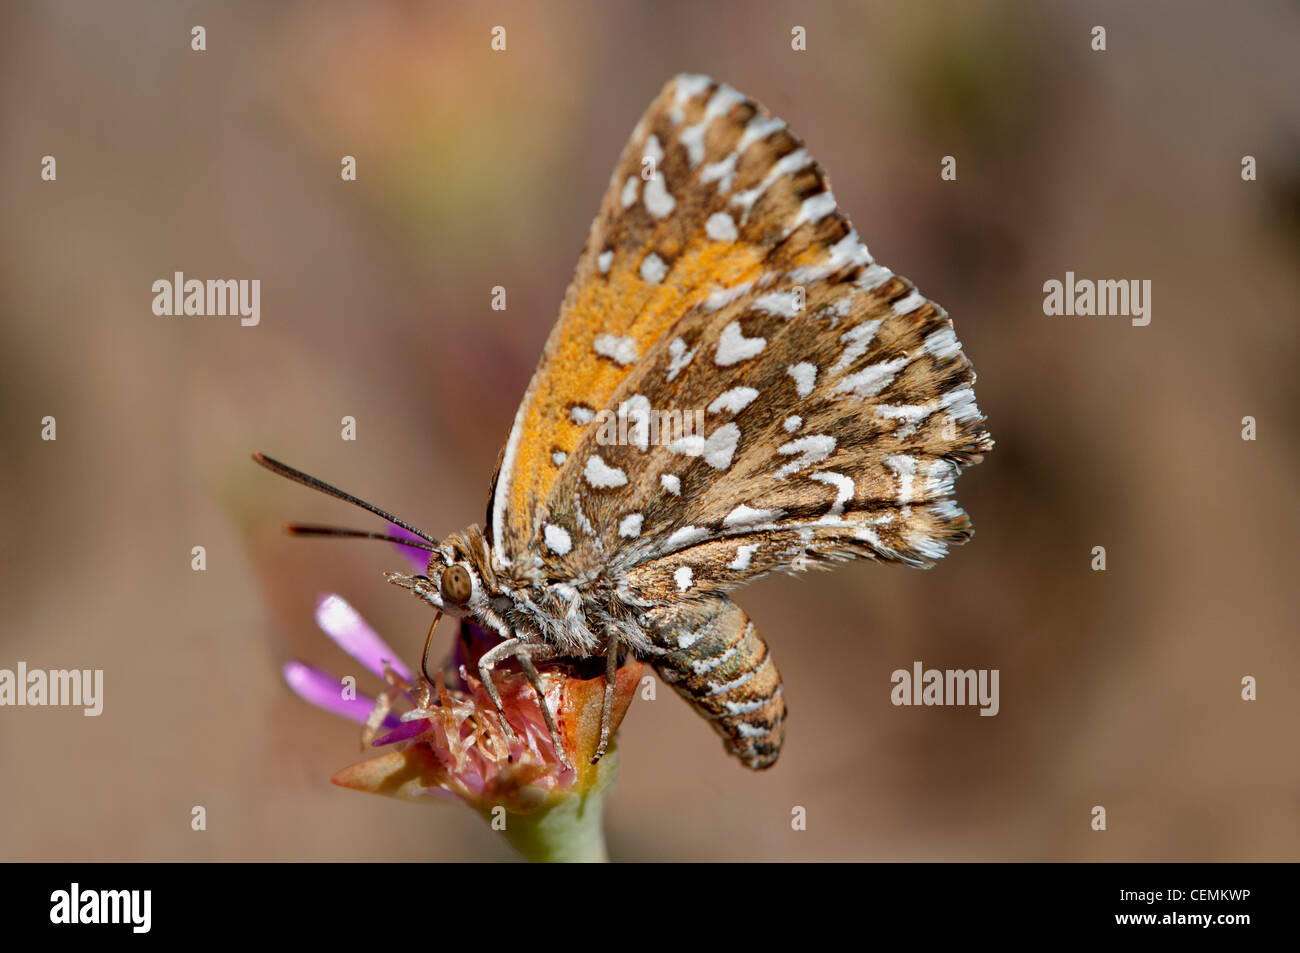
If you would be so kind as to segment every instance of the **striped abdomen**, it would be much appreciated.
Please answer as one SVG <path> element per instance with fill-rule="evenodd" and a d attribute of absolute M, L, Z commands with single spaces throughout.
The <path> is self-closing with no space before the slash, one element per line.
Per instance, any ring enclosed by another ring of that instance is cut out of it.
<path fill-rule="evenodd" d="M 783 740 L 785 709 L 780 677 L 766 645 L 744 612 L 723 596 L 652 612 L 650 618 L 655 645 L 663 651 L 650 660 L 660 676 L 703 716 L 723 738 L 725 748 L 751 769 L 769 768 L 778 758 Z"/>

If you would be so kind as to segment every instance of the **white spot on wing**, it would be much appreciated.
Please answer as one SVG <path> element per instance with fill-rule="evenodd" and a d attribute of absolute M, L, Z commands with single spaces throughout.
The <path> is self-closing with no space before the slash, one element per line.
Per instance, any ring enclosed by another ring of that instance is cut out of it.
<path fill-rule="evenodd" d="M 807 397 L 814 388 L 818 371 L 816 366 L 807 362 L 802 362 L 787 368 L 787 372 L 794 380 L 797 392 L 800 397 Z"/>
<path fill-rule="evenodd" d="M 926 299 L 917 292 L 913 291 L 912 293 L 894 303 L 892 307 L 896 314 L 903 315 L 910 313 L 918 309 L 926 303 Z"/>
<path fill-rule="evenodd" d="M 710 312 L 715 312 L 728 305 L 749 291 L 753 284 L 752 280 L 730 287 L 720 289 L 709 294 L 703 305 L 704 309 Z"/>
<path fill-rule="evenodd" d="M 729 466 L 740 436 L 740 431 L 736 424 L 728 423 L 718 428 L 707 440 L 699 435 L 692 435 L 680 438 L 669 444 L 667 448 L 670 452 L 691 457 L 704 456 L 705 462 L 715 469 L 724 470 Z"/>
<path fill-rule="evenodd" d="M 752 306 L 754 310 L 786 318 L 793 318 L 797 312 L 795 305 L 795 296 L 793 292 L 772 292 L 756 298 Z"/>
<path fill-rule="evenodd" d="M 893 471 L 899 482 L 898 502 L 907 503 L 912 501 L 914 494 L 914 484 L 917 460 L 913 457 L 904 455 L 893 454 L 884 457 L 885 464 Z"/>
<path fill-rule="evenodd" d="M 667 272 L 667 266 L 657 254 L 650 252 L 643 261 L 640 269 L 640 273 L 643 280 L 652 285 L 657 284 L 661 281 Z"/>
<path fill-rule="evenodd" d="M 697 73 L 680 73 L 673 84 L 672 99 L 672 104 L 679 109 L 685 105 L 687 100 L 693 99 L 707 89 L 711 82 L 711 79 Z"/>
<path fill-rule="evenodd" d="M 964 514 L 960 507 L 952 500 L 943 500 L 930 507 L 931 511 L 938 516 L 947 520 L 956 520 L 961 518 Z"/>
<path fill-rule="evenodd" d="M 704 114 L 697 124 L 682 130 L 679 137 L 681 142 L 687 148 L 689 164 L 693 167 L 698 166 L 705 156 L 705 135 L 708 127 L 716 118 L 727 115 L 733 106 L 743 101 L 743 97 L 734 89 L 724 84 L 719 86 L 707 104 Z"/>
<path fill-rule="evenodd" d="M 830 509 L 826 515 L 833 517 L 843 515 L 845 504 L 851 500 L 855 489 L 853 480 L 843 474 L 831 472 L 819 472 L 810 475 L 810 479 L 836 487 L 836 497 Z"/>
<path fill-rule="evenodd" d="M 736 153 L 742 153 L 755 142 L 764 140 L 777 131 L 785 127 L 785 123 L 780 119 L 755 115 L 748 123 L 736 147 Z"/>
<path fill-rule="evenodd" d="M 694 457 L 700 456 L 703 452 L 705 444 L 705 438 L 700 435 L 690 435 L 679 438 L 668 445 L 668 450 L 673 453 Z"/>
<path fill-rule="evenodd" d="M 733 570 L 742 571 L 748 569 L 753 556 L 760 547 L 759 543 L 738 546 L 734 561 L 726 567 Z"/>
<path fill-rule="evenodd" d="M 736 194 L 731 200 L 731 204 L 738 205 L 744 209 L 746 219 L 755 203 L 777 178 L 794 173 L 811 164 L 813 159 L 806 149 L 799 148 L 788 154 L 774 164 L 760 183 L 753 188 Z"/>
<path fill-rule="evenodd" d="M 706 129 L 706 122 L 702 121 L 681 131 L 679 138 L 682 144 L 686 148 L 690 166 L 695 167 L 702 161 L 705 155 L 705 145 L 704 140 Z"/>
<path fill-rule="evenodd" d="M 715 413 L 725 409 L 734 415 L 746 407 L 757 397 L 759 392 L 755 388 L 742 386 L 728 390 L 715 399 L 707 408 L 708 412 Z"/>
<path fill-rule="evenodd" d="M 561 527 L 551 524 L 546 524 L 544 531 L 546 546 L 558 555 L 566 555 L 572 549 L 572 542 L 569 533 Z"/>
<path fill-rule="evenodd" d="M 917 405 L 880 405 L 875 408 L 875 415 L 887 421 L 898 421 L 902 424 L 895 433 L 899 436 L 907 436 L 915 432 L 919 424 L 934 410 L 935 401 L 930 401 L 925 404 Z"/>
<path fill-rule="evenodd" d="M 854 526 L 853 531 L 854 537 L 865 541 L 875 548 L 884 552 L 888 552 L 888 550 L 883 544 L 878 534 L 873 530 L 868 527 L 862 526 Z"/>
<path fill-rule="evenodd" d="M 755 526 L 772 522 L 784 514 L 781 509 L 756 509 L 740 503 L 723 519 L 723 525 L 728 528 Z"/>
<path fill-rule="evenodd" d="M 646 183 L 644 201 L 647 210 L 652 217 L 662 219 L 671 214 L 677 201 L 667 190 L 663 173 L 659 172 Z"/>
<path fill-rule="evenodd" d="M 613 250 L 606 250 L 597 257 L 597 264 L 599 271 L 603 274 L 607 274 L 612 264 L 613 254 Z"/>
<path fill-rule="evenodd" d="M 656 170 L 664 157 L 664 152 L 657 135 L 652 134 L 647 138 L 643 154 L 643 156 L 651 159 Z"/>
<path fill-rule="evenodd" d="M 909 535 L 908 540 L 921 555 L 932 560 L 942 559 L 947 553 L 947 546 L 945 542 L 920 532 Z"/>
<path fill-rule="evenodd" d="M 609 466 L 602 458 L 594 454 L 588 458 L 584 473 L 585 478 L 588 484 L 596 488 L 612 488 L 621 486 L 627 483 L 626 473 L 620 468 Z"/>
<path fill-rule="evenodd" d="M 683 548 L 692 544 L 708 536 L 708 530 L 691 525 L 679 529 L 669 536 L 665 543 L 666 549 L 671 550 Z"/>
<path fill-rule="evenodd" d="M 681 491 L 680 477 L 672 474 L 663 474 L 660 479 L 661 485 L 664 490 L 674 496 L 679 496 Z"/>
<path fill-rule="evenodd" d="M 959 351 L 961 345 L 956 338 L 954 330 L 950 327 L 945 327 L 928 335 L 923 342 L 924 348 L 932 355 L 937 358 L 948 358 L 955 357 Z"/>
<path fill-rule="evenodd" d="M 706 234 L 716 241 L 735 241 L 739 235 L 734 220 L 726 212 L 717 212 L 710 216 L 705 225 Z"/>
<path fill-rule="evenodd" d="M 634 338 L 627 336 L 619 336 L 608 334 L 597 335 L 593 343 L 593 349 L 597 354 L 609 358 L 619 365 L 625 366 L 634 363 L 638 357 L 636 342 Z"/>
<path fill-rule="evenodd" d="M 925 468 L 927 480 L 924 492 L 929 496 L 941 496 L 952 491 L 957 472 L 955 465 L 946 460 L 937 459 L 930 462 Z"/>
<path fill-rule="evenodd" d="M 696 353 L 696 349 L 687 350 L 685 343 L 681 338 L 674 338 L 670 343 L 669 348 L 670 364 L 666 377 L 668 381 L 672 381 L 690 362 Z"/>
<path fill-rule="evenodd" d="M 576 405 L 570 409 L 570 419 L 575 423 L 581 425 L 585 425 L 591 422 L 594 417 L 594 412 L 591 408 L 580 405 Z"/>
<path fill-rule="evenodd" d="M 721 84 L 709 102 L 706 108 L 706 113 L 711 119 L 728 115 L 732 108 L 743 101 L 744 97 L 735 89 L 725 84 Z"/>
<path fill-rule="evenodd" d="M 713 469 L 724 470 L 729 467 L 740 436 L 740 429 L 733 423 L 728 423 L 719 428 L 709 437 L 704 450 L 704 459 Z"/>
<path fill-rule="evenodd" d="M 891 270 L 881 265 L 873 263 L 859 277 L 855 283 L 856 286 L 864 290 L 874 290 L 894 276 Z"/>
<path fill-rule="evenodd" d="M 690 589 L 693 583 L 693 570 L 689 567 L 680 567 L 675 571 L 674 576 L 676 582 L 679 590 L 684 592 Z"/>
<path fill-rule="evenodd" d="M 868 350 L 882 321 L 881 318 L 863 322 L 842 334 L 840 339 L 845 345 L 845 349 L 832 369 L 833 372 L 846 369 L 851 365 Z"/>
<path fill-rule="evenodd" d="M 979 419 L 980 411 L 976 405 L 973 391 L 968 384 L 950 391 L 941 398 L 940 403 L 954 419 L 959 421 Z"/>
<path fill-rule="evenodd" d="M 739 156 L 737 152 L 733 152 L 723 159 L 704 167 L 700 174 L 700 183 L 708 185 L 716 180 L 718 184 L 717 188 L 722 192 L 729 192 L 734 177 Z"/>
<path fill-rule="evenodd" d="M 836 201 L 832 193 L 828 190 L 803 200 L 800 210 L 787 232 L 792 232 L 805 223 L 814 224 L 835 210 Z"/>
<path fill-rule="evenodd" d="M 766 345 L 766 339 L 761 337 L 745 338 L 737 321 L 732 321 L 722 331 L 716 349 L 715 363 L 720 366 L 728 366 L 753 357 L 760 353 Z"/>
<path fill-rule="evenodd" d="M 832 246 L 825 261 L 792 270 L 787 277 L 795 283 L 810 283 L 824 278 L 846 268 L 872 264 L 868 247 L 861 241 L 855 229 Z M 845 308 L 852 303 L 850 297 L 846 296 L 840 303 Z"/>
<path fill-rule="evenodd" d="M 815 434 L 796 439 L 779 447 L 778 453 L 789 456 L 797 455 L 796 459 L 782 466 L 775 475 L 780 478 L 826 459 L 836 447 L 835 437 L 823 434 Z"/>
<path fill-rule="evenodd" d="M 651 410 L 649 400 L 644 395 L 637 394 L 619 404 L 618 415 L 627 419 L 627 441 L 644 452 L 648 449 L 650 433 L 650 418 Z"/>
<path fill-rule="evenodd" d="M 634 175 L 628 177 L 622 190 L 620 198 L 621 204 L 625 209 L 636 203 L 639 179 Z"/>
<path fill-rule="evenodd" d="M 632 538 L 636 537 L 640 534 L 644 518 L 642 514 L 638 513 L 634 513 L 624 517 L 620 523 L 619 528 L 619 534 L 621 537 Z"/>
<path fill-rule="evenodd" d="M 673 106 L 670 111 L 670 116 L 675 124 L 680 124 L 684 118 L 682 108 L 686 102 L 704 93 L 708 88 L 711 82 L 708 76 L 688 74 L 681 74 L 675 79 L 674 99 Z"/>
<path fill-rule="evenodd" d="M 835 387 L 835 394 L 850 392 L 861 398 L 865 398 L 875 396 L 891 383 L 899 370 L 909 363 L 910 358 L 905 357 L 872 365 L 842 379 Z"/>

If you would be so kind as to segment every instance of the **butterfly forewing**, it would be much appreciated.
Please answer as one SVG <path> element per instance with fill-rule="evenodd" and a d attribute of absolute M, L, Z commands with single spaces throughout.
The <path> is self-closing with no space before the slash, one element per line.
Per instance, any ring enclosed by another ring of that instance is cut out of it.
<path fill-rule="evenodd" d="M 703 77 L 679 77 L 668 84 L 638 125 L 614 173 L 554 330 L 510 434 L 492 497 L 490 521 L 499 559 L 520 574 L 552 579 L 611 578 L 629 601 L 655 602 L 722 591 L 769 570 L 805 568 L 817 561 L 861 556 L 927 565 L 969 535 L 968 521 L 953 501 L 953 480 L 991 446 L 971 390 L 974 375 L 943 311 L 873 259 L 836 205 L 824 174 L 798 139 L 759 105 Z"/>

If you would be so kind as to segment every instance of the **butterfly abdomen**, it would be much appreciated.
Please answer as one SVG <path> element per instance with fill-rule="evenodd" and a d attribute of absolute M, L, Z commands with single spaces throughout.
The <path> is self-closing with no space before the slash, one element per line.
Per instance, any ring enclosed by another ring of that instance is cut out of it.
<path fill-rule="evenodd" d="M 727 598 L 718 597 L 675 608 L 655 621 L 654 640 L 663 653 L 653 660 L 657 673 L 722 735 L 726 749 L 752 770 L 770 767 L 778 758 L 784 735 L 785 706 L 780 675 L 771 659 L 769 649 L 745 613 Z"/>

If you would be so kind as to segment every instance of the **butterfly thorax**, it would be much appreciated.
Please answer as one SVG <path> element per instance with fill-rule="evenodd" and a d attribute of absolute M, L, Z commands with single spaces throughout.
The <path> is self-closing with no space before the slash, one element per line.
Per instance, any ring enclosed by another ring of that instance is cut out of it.
<path fill-rule="evenodd" d="M 562 578 L 551 578 L 521 560 L 503 565 L 479 525 L 473 525 L 446 538 L 430 556 L 425 576 L 388 573 L 389 581 L 408 589 L 442 612 L 470 619 L 503 639 L 518 638 L 547 649 L 553 654 L 580 658 L 602 654 L 612 635 L 623 645 L 640 655 L 655 651 L 638 617 L 646 601 L 626 588 L 625 584 L 602 567 L 591 566 Z M 460 591 L 456 584 L 462 572 L 469 578 L 468 588 Z"/>

